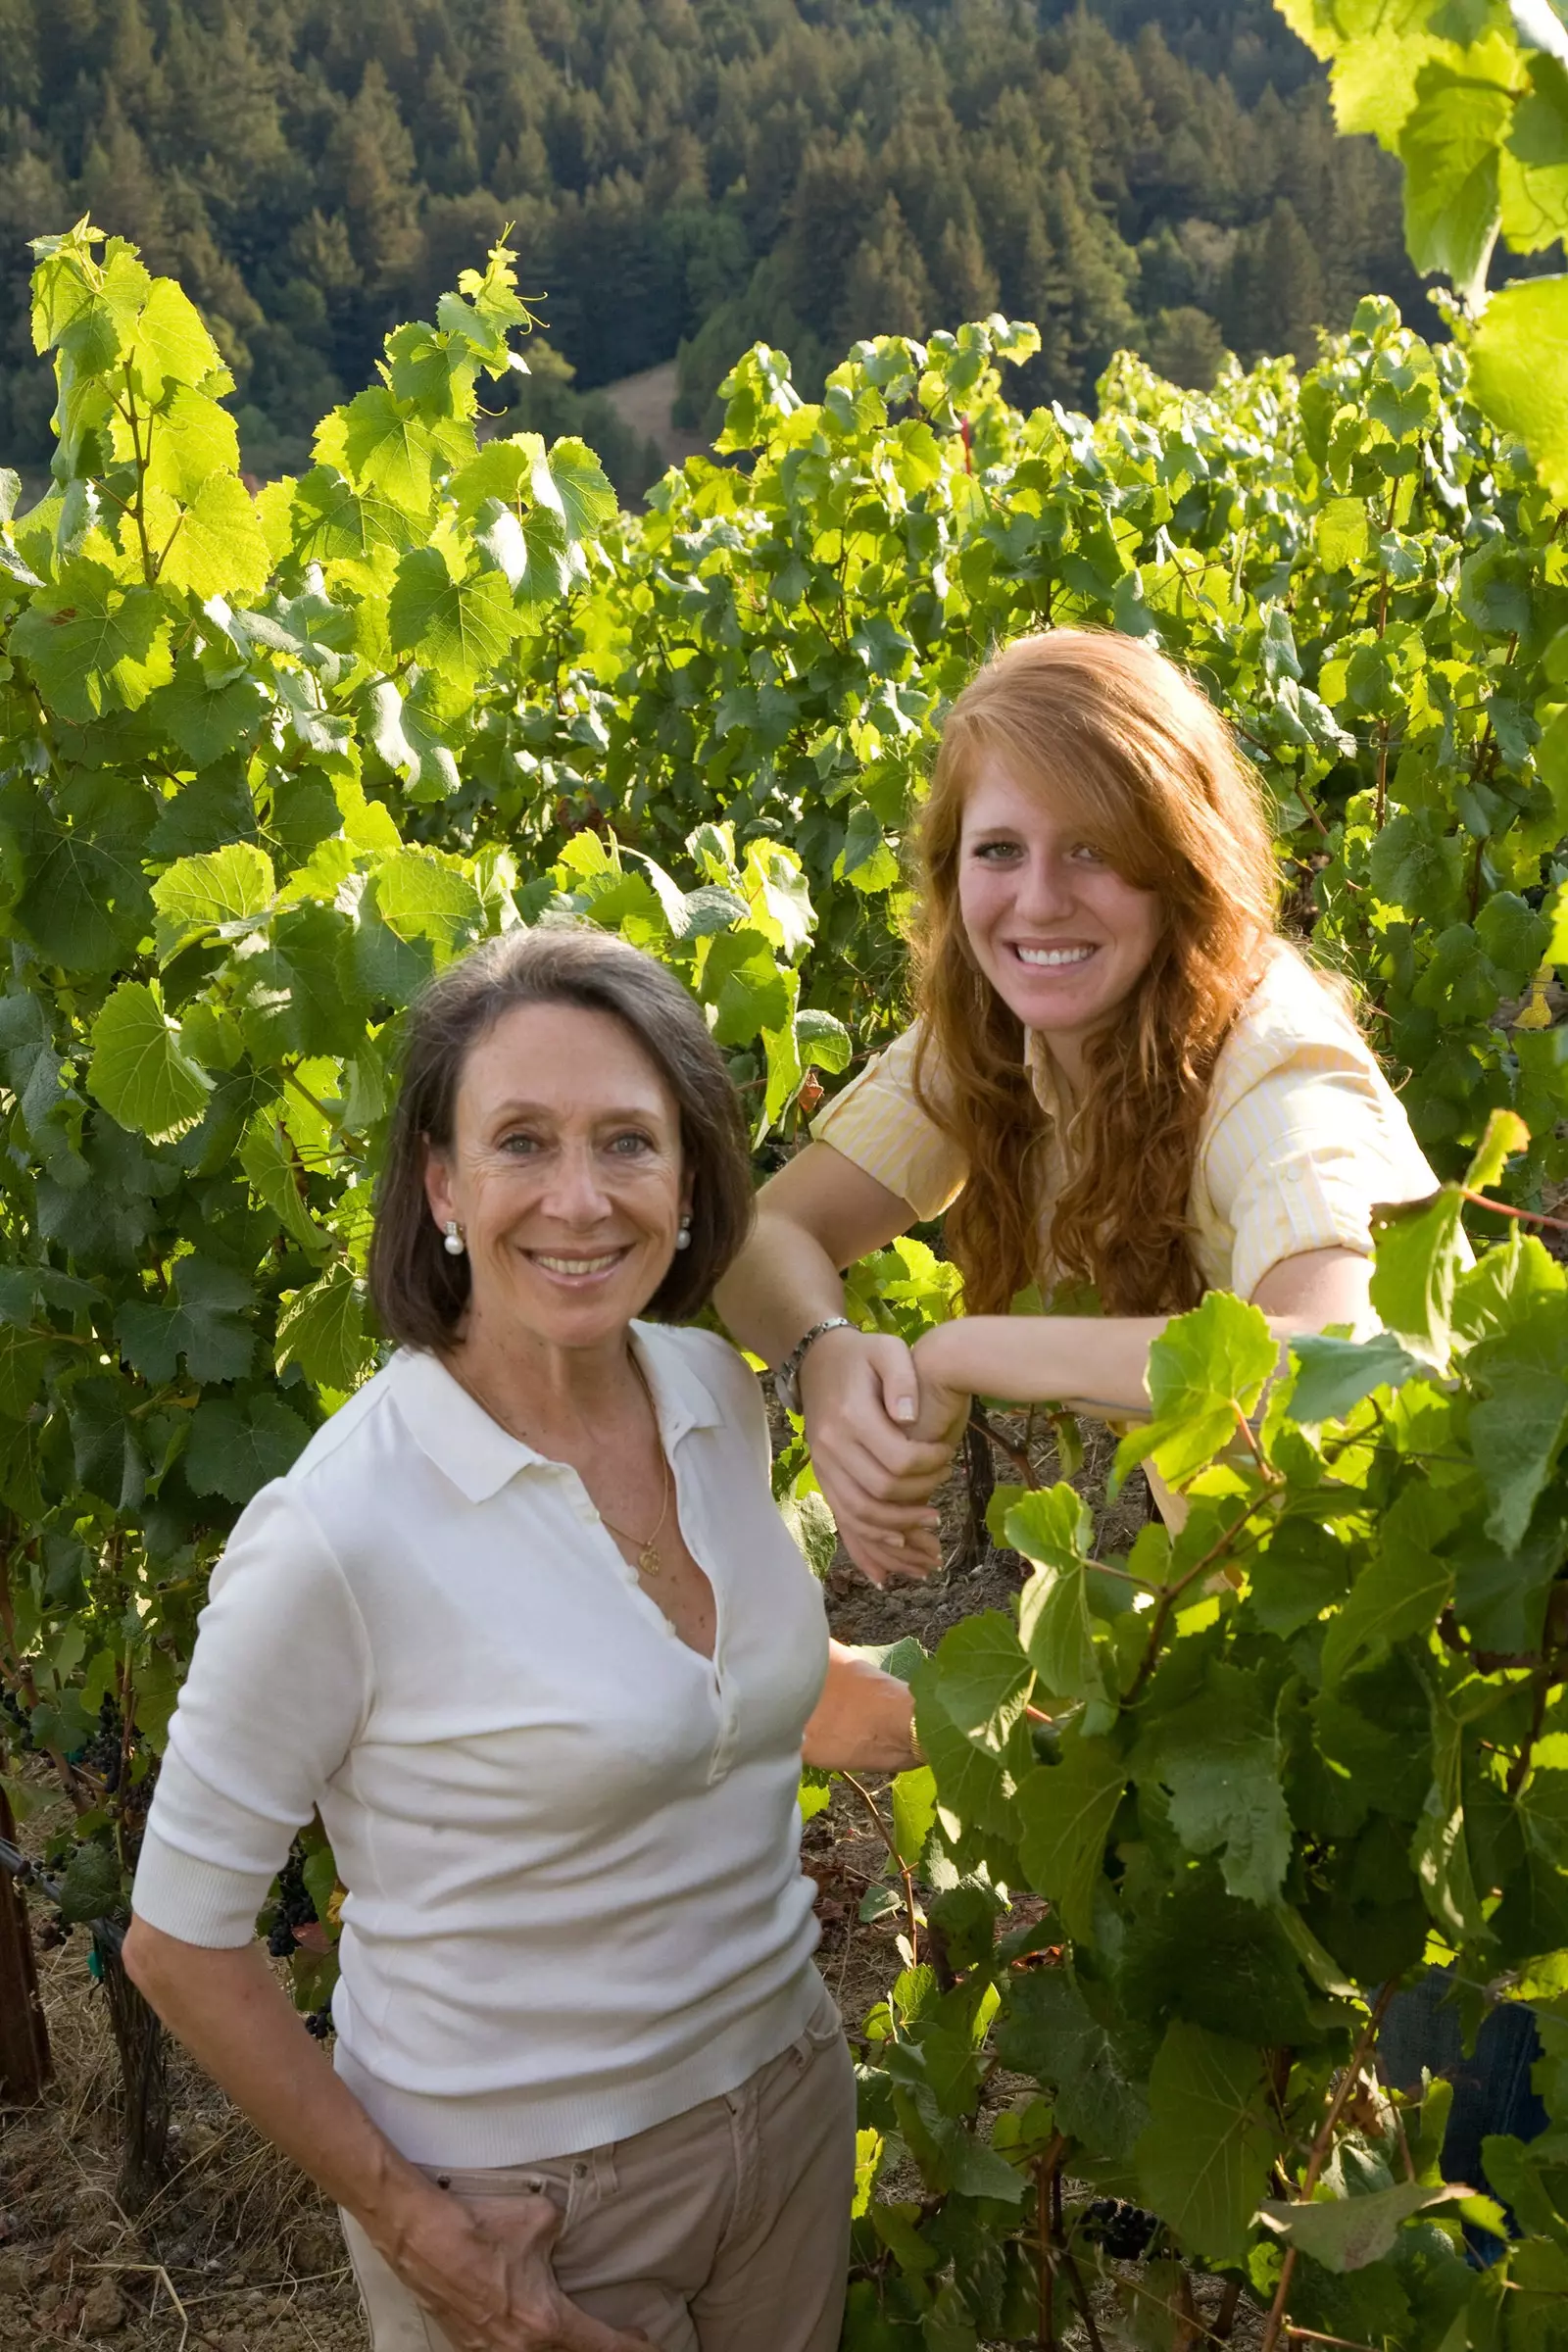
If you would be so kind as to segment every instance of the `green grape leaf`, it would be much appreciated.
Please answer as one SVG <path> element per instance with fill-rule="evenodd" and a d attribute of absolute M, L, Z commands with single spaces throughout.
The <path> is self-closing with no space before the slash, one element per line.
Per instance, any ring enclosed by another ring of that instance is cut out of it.
<path fill-rule="evenodd" d="M 1369 1300 L 1387 1329 L 1430 1364 L 1446 1367 L 1451 1345 L 1451 1320 L 1462 1248 L 1461 1198 L 1456 1187 L 1446 1187 L 1428 1202 L 1391 1208 L 1374 1220 L 1376 1250 Z"/>
<path fill-rule="evenodd" d="M 1068 1935 L 1081 1942 L 1092 1939 L 1095 1894 L 1101 1879 L 1105 1842 L 1127 1780 L 1126 1765 L 1110 1740 L 1087 1738 L 1075 1727 L 1062 1737 L 1059 1763 L 1028 1774 L 1017 1793 L 1019 1847 L 1030 1884 L 1054 1903 Z"/>
<path fill-rule="evenodd" d="M 568 437 L 558 440 L 550 449 L 544 465 L 534 466 L 530 483 L 538 504 L 552 509 L 560 517 L 569 543 L 595 538 L 614 519 L 618 510 L 615 494 L 597 456 L 582 440 Z"/>
<path fill-rule="evenodd" d="M 314 1384 L 346 1394 L 359 1386 L 372 1356 L 365 1322 L 365 1296 L 350 1267 L 340 1262 L 330 1267 L 317 1282 L 285 1301 L 278 1316 L 276 1364 L 279 1375 L 296 1362 Z"/>
<path fill-rule="evenodd" d="M 1518 281 L 1492 294 L 1469 344 L 1472 395 L 1497 426 L 1523 443 L 1544 487 L 1559 506 L 1568 504 L 1568 274 Z"/>
<path fill-rule="evenodd" d="M 251 842 L 235 841 L 215 852 L 183 858 L 168 868 L 153 886 L 152 897 L 158 914 L 157 945 L 160 960 L 166 963 L 191 940 L 211 930 L 222 938 L 240 937 L 270 910 L 276 887 L 271 861 L 263 850 Z"/>
<path fill-rule="evenodd" d="M 238 1161 L 252 1191 L 273 1212 L 288 1233 L 313 1252 L 325 1249 L 328 1239 L 312 1217 L 301 1188 L 303 1173 L 277 1107 L 257 1112 L 245 1131 Z"/>
<path fill-rule="evenodd" d="M 1355 570 L 1365 559 L 1369 542 L 1369 529 L 1365 501 L 1358 498 L 1341 497 L 1329 500 L 1317 514 L 1314 527 L 1319 559 L 1327 570 Z"/>
<path fill-rule="evenodd" d="M 1323 1681 L 1331 1690 L 1358 1664 L 1379 1658 L 1394 1642 L 1429 1633 L 1453 1593 L 1453 1564 L 1432 1549 L 1452 1525 L 1440 1494 L 1425 1486 L 1415 1485 L 1403 1489 L 1382 1521 L 1379 1548 L 1361 1569 L 1325 1639 L 1322 1656 Z"/>
<path fill-rule="evenodd" d="M 712 1031 L 716 1044 L 733 1047 L 752 1044 L 763 1030 L 782 1030 L 791 1013 L 789 980 L 777 963 L 772 946 L 755 929 L 748 926 L 730 932 L 709 936 L 701 968 L 700 991 L 703 1001 L 716 1008 Z"/>
<path fill-rule="evenodd" d="M 1420 2181 L 1404 2181 L 1386 2189 L 1345 2197 L 1308 2202 L 1262 2201 L 1260 2212 L 1274 2231 L 1334 2274 L 1357 2271 L 1384 2259 L 1393 2251 L 1401 2227 L 1419 2211 L 1470 2193 L 1465 2184 L 1434 2186 Z"/>
<path fill-rule="evenodd" d="M 1099 2156 L 1125 2164 L 1149 2122 L 1149 2106 L 1138 2073 L 1108 2029 L 1092 2012 L 1070 1970 L 1052 1968 L 1010 1977 L 996 2033 L 997 2053 L 1005 2067 L 1032 2076 L 1052 2089 L 1057 2125 Z"/>
<path fill-rule="evenodd" d="M 1436 60 L 1423 69 L 1416 83 L 1416 103 L 1399 129 L 1399 154 L 1405 166 L 1404 202 L 1406 244 L 1415 267 L 1424 273 L 1446 272 L 1463 301 L 1473 304 L 1485 286 L 1487 267 L 1500 219 L 1497 154 L 1513 114 L 1512 91 Z"/>
<path fill-rule="evenodd" d="M 67 1925 L 85 1925 L 98 1918 L 114 1917 L 122 1912 L 124 1900 L 122 1875 L 116 1855 L 106 1846 L 93 1841 L 75 1847 L 61 1881 L 58 1910 L 61 1921 Z"/>
<path fill-rule="evenodd" d="M 401 553 L 414 544 L 414 532 L 407 514 L 396 504 L 371 488 L 358 488 L 332 466 L 318 466 L 295 484 L 290 517 L 295 552 L 300 563 L 348 562 L 373 567 L 382 549 Z"/>
<path fill-rule="evenodd" d="M 1093 1533 L 1088 1513 L 1072 1489 L 1060 1485 L 1048 1494 L 1034 1494 L 1006 1514 L 1007 1542 L 1016 1548 L 1048 1563 L 1038 1567 L 1018 1598 L 1022 1644 L 1044 1690 L 1058 1699 L 1102 1698 L 1104 1680 L 1095 1643 L 1082 1547 Z M 1060 1533 L 1060 1557 L 1051 1563 L 1048 1548 Z"/>
<path fill-rule="evenodd" d="M 1170 2226 L 1185 2251 L 1228 2264 L 1242 2259 L 1276 2145 L 1267 2108 L 1260 2053 L 1252 2046 L 1179 2021 L 1169 2026 L 1149 2077 L 1150 2122 L 1136 2147 L 1135 2161 L 1143 2197 Z"/>
<path fill-rule="evenodd" d="M 1326 1422 L 1343 1420 L 1366 1397 L 1383 1389 L 1396 1390 L 1408 1380 L 1429 1374 L 1430 1366 L 1404 1348 L 1390 1332 L 1381 1332 L 1362 1342 L 1309 1334 L 1290 1342 L 1297 1372 L 1288 1406 L 1291 1418 L 1299 1425 L 1316 1429 Z"/>
<path fill-rule="evenodd" d="M 57 795 L 53 815 L 34 787 L 25 784 L 0 802 L 8 828 L 13 826 L 26 879 L 16 909 L 16 920 L 45 959 L 69 970 L 108 971 L 125 959 L 151 921 L 152 907 L 141 861 L 155 804 L 144 787 L 124 777 L 101 771 L 74 777 Z"/>
<path fill-rule="evenodd" d="M 270 706 L 259 681 L 246 677 L 213 688 L 198 662 L 181 659 L 169 685 L 160 688 L 147 709 L 151 723 L 167 731 L 194 767 L 201 769 L 223 758 L 259 727 Z"/>
<path fill-rule="evenodd" d="M 236 473 L 213 472 L 202 482 L 185 507 L 164 554 L 159 576 L 167 585 L 185 588 L 202 600 L 217 596 L 245 597 L 262 592 L 271 570 L 270 555 L 253 500 Z"/>
<path fill-rule="evenodd" d="M 369 897 L 381 922 L 401 940 L 429 939 L 443 962 L 460 953 L 483 927 L 485 907 L 473 883 L 456 864 L 434 854 L 411 847 L 384 861 L 375 871 Z"/>
<path fill-rule="evenodd" d="M 109 710 L 138 708 L 171 677 L 170 618 L 163 600 L 153 588 L 126 585 L 99 564 L 78 562 L 66 565 L 55 587 L 38 591 L 11 627 L 11 649 L 28 662 L 45 703 L 63 717 L 83 725 Z"/>
<path fill-rule="evenodd" d="M 241 1378 L 250 1370 L 254 1339 L 242 1318 L 256 1307 L 254 1285 L 239 1271 L 194 1255 L 179 1259 L 174 1269 L 172 1304 L 150 1299 L 126 1299 L 116 1313 L 116 1332 L 126 1359 L 147 1380 L 159 1384 L 174 1378 L 177 1357 L 184 1356 L 189 1376 L 198 1383 L 228 1382 Z"/>
<path fill-rule="evenodd" d="M 796 1012 L 795 1027 L 798 1053 L 803 1066 L 812 1066 L 836 1075 L 848 1068 L 854 1053 L 850 1032 L 835 1015 L 821 1010 L 806 1008 Z"/>
<path fill-rule="evenodd" d="M 311 1438 L 307 1424 L 276 1397 L 266 1393 L 243 1396 L 205 1396 L 192 1415 L 190 1440 L 184 1458 L 185 1476 L 197 1495 L 217 1494 L 242 1507 L 261 1488 L 287 1471 Z"/>
<path fill-rule="evenodd" d="M 1509 1555 L 1516 1553 L 1527 1533 L 1537 1501 L 1554 1470 L 1568 1435 L 1568 1383 L 1545 1375 L 1540 1365 L 1526 1364 L 1511 1370 L 1505 1367 L 1488 1376 L 1488 1395 L 1473 1403 L 1468 1436 L 1490 1503 L 1486 1529 Z"/>
<path fill-rule="evenodd" d="M 1276 1730 L 1253 1675 L 1241 1669 L 1216 1663 L 1210 1666 L 1201 1696 L 1150 1724 L 1132 1760 L 1135 1778 L 1152 1771 L 1170 1792 L 1170 1822 L 1188 1852 L 1201 1856 L 1217 1854 L 1227 1890 L 1239 1898 L 1267 1908 L 1280 1898 L 1292 1850 L 1292 1827 L 1280 1779 L 1281 1759 Z"/>
<path fill-rule="evenodd" d="M 416 652 L 422 662 L 457 687 L 467 687 L 497 666 L 517 624 L 509 588 L 499 573 L 481 572 L 462 580 L 454 580 L 439 550 L 427 547 L 412 550 L 400 560 L 389 607 L 390 639 L 395 650 Z"/>
<path fill-rule="evenodd" d="M 1152 1455 L 1163 1478 L 1179 1484 L 1223 1451 L 1238 1436 L 1238 1417 L 1251 1414 L 1278 1363 L 1279 1351 L 1262 1311 L 1229 1294 L 1215 1290 L 1196 1309 L 1173 1319 L 1151 1348 L 1148 1379 L 1152 1410 L 1151 1422 L 1122 1439 L 1116 1458 L 1117 1477 Z"/>
<path fill-rule="evenodd" d="M 153 413 L 148 433 L 149 454 L 146 477 L 147 486 L 183 502 L 193 498 L 204 482 L 215 473 L 237 477 L 240 463 L 238 431 L 234 416 L 214 398 L 186 382 L 176 384 Z"/>
<path fill-rule="evenodd" d="M 109 998 L 93 1025 L 93 1051 L 86 1081 L 92 1094 L 121 1125 L 155 1142 L 171 1141 L 195 1125 L 205 1112 L 213 1081 L 182 1048 L 178 1024 L 168 1017 L 154 988 L 139 982 L 122 982 Z"/>
<path fill-rule="evenodd" d="M 349 469 L 359 487 L 378 495 L 408 515 L 423 520 L 430 509 L 435 475 L 443 463 L 461 454 L 461 438 L 454 447 L 450 427 L 445 434 L 416 416 L 384 386 L 375 386 L 355 396 L 343 414 L 342 449 Z M 318 442 L 318 453 L 329 462 L 331 453 Z"/>
<path fill-rule="evenodd" d="M 174 279 L 160 277 L 152 279 L 124 350 L 138 391 L 154 404 L 161 403 L 170 384 L 200 386 L 217 374 L 226 376 L 220 352 L 193 303 Z"/>

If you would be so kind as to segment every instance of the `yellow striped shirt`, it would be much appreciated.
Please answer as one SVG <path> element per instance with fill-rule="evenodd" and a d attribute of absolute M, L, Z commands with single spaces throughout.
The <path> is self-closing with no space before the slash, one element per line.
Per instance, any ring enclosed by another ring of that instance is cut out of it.
<path fill-rule="evenodd" d="M 1346 1010 L 1296 951 L 1280 942 L 1219 1053 L 1200 1135 L 1188 1206 L 1193 1251 L 1205 1285 L 1250 1297 L 1272 1266 L 1297 1255 L 1338 1246 L 1370 1254 L 1373 1205 L 1419 1199 L 1438 1188 L 1402 1107 Z M 960 1192 L 967 1173 L 961 1153 L 921 1109 L 913 1089 L 914 1033 L 906 1031 L 817 1116 L 811 1132 L 909 1204 L 917 1220 L 935 1217 Z M 1054 1124 L 1039 1154 L 1042 1237 L 1066 1178 L 1067 1163 L 1061 1134 Z M 1031 1032 L 1028 1058 L 1034 1090 L 1047 1111 L 1054 1111 L 1043 1040 Z M 1041 1282 L 1053 1279 L 1042 1242 Z"/>

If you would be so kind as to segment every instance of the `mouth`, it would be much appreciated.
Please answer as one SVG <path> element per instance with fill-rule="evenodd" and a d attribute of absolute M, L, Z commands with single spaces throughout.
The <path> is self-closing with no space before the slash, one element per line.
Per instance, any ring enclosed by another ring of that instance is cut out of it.
<path fill-rule="evenodd" d="M 1090 944 L 1074 944 L 1052 948 L 1036 948 L 1012 944 L 1011 953 L 1026 968 L 1058 971 L 1082 967 L 1098 954 L 1098 946 Z"/>
<path fill-rule="evenodd" d="M 629 1253 L 629 1245 L 611 1250 L 587 1254 L 531 1250 L 523 1252 L 530 1261 L 556 1281 L 580 1286 L 602 1279 L 618 1267 Z"/>

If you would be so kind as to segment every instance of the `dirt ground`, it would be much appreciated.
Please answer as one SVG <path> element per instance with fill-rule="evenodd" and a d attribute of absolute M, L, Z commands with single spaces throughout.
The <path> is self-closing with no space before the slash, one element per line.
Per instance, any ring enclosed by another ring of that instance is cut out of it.
<path fill-rule="evenodd" d="M 33 2110 L 0 2109 L 0 2346 L 41 2351 L 64 2344 L 147 2352 L 363 2352 L 368 2344 L 335 2219 L 318 2193 L 256 2135 L 209 2082 L 174 2053 L 175 2171 L 153 2204 L 132 2217 L 117 2201 L 116 2060 L 102 1998 L 88 1982 L 86 1936 L 80 1932 L 38 1958 L 56 2070 L 44 2102 Z M 839 1783 L 830 1807 L 807 1827 L 804 1862 L 818 1887 L 820 1965 L 854 2038 L 899 1971 L 900 1913 L 862 1922 L 860 1898 L 882 1877 L 886 1852 L 860 1795 Z M 964 1564 L 967 1492 L 956 1478 L 943 1494 L 946 1568 L 928 1583 L 875 1592 L 841 1555 L 828 1577 L 830 1618 L 841 1641 L 886 1644 L 913 1633 L 928 1649 L 959 1619 L 985 1607 L 1006 1607 L 1025 1573 L 1016 1556 L 987 1548 L 977 1565 Z M 1101 1546 L 1125 1547 L 1148 1506 L 1140 1480 L 1108 1516 L 1102 1506 L 1109 1442 L 1101 1439 L 1076 1483 L 1099 1510 Z M 23 1840 L 34 1844 L 52 1826 L 47 1808 L 28 1822 Z M 1031 1448 L 1040 1475 L 1057 1475 L 1050 1442 Z M 1242 2325 L 1234 2341 L 1244 2348 L 1251 2329 Z"/>
<path fill-rule="evenodd" d="M 602 390 L 626 424 L 640 436 L 653 440 L 665 464 L 683 464 L 688 457 L 710 452 L 710 444 L 703 436 L 681 430 L 672 424 L 670 411 L 677 389 L 675 361 L 671 361 L 604 386 Z"/>

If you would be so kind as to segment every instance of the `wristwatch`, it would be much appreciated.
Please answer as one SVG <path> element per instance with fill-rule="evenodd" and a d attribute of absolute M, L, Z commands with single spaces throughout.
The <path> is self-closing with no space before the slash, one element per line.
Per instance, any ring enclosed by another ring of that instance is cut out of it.
<path fill-rule="evenodd" d="M 836 1315 L 818 1321 L 805 1333 L 773 1375 L 775 1394 L 781 1405 L 790 1413 L 799 1416 L 802 1411 L 798 1384 L 801 1367 L 808 1350 L 820 1337 L 833 1330 L 856 1328 L 849 1317 Z"/>

